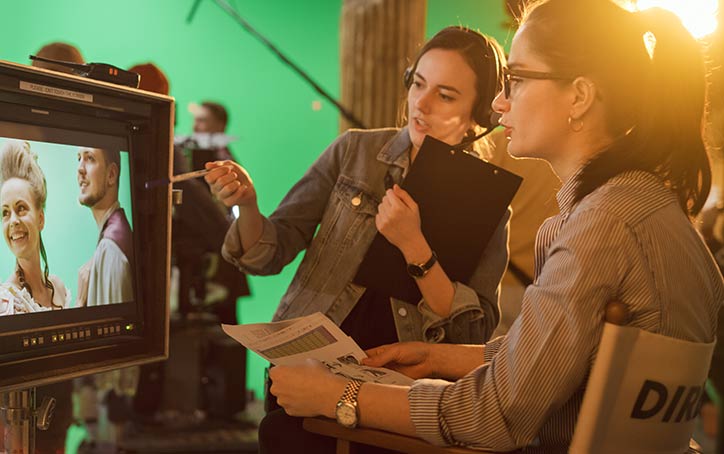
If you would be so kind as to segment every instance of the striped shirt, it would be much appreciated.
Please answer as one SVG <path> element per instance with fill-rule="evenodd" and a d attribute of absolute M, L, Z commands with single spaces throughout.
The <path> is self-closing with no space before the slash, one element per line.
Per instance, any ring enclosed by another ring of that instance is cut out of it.
<path fill-rule="evenodd" d="M 415 381 L 409 393 L 411 416 L 419 436 L 437 445 L 451 444 L 500 450 L 537 446 L 546 452 L 565 452 L 572 437 L 587 378 L 602 333 L 605 305 L 612 300 L 625 303 L 631 314 L 630 326 L 676 338 L 698 342 L 711 342 L 715 337 L 717 313 L 724 300 L 724 284 L 720 273 L 705 245 L 680 207 L 675 195 L 654 175 L 638 170 L 617 175 L 576 204 L 573 199 L 577 179 L 572 177 L 557 195 L 561 214 L 548 219 L 541 227 L 536 240 L 536 279 L 525 292 L 521 313 L 506 336 L 495 338 L 486 345 L 484 364 L 455 383 L 428 379 Z"/>

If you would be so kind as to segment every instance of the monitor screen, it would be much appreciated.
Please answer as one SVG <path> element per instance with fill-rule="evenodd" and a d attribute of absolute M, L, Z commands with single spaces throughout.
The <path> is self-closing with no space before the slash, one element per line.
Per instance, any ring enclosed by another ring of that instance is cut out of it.
<path fill-rule="evenodd" d="M 146 188 L 145 181 L 169 178 L 173 103 L 171 98 L 41 70 L 0 62 L 0 201 L 3 239 L 0 249 L 0 389 L 58 381 L 80 375 L 160 359 L 167 355 L 170 203 L 169 186 Z"/>
<path fill-rule="evenodd" d="M 18 316 L 46 310 L 74 309 L 109 304 L 134 302 L 132 265 L 133 251 L 127 247 L 132 244 L 133 214 L 131 197 L 128 152 L 118 150 L 122 144 L 109 139 L 106 144 L 64 144 L 31 140 L 27 137 L 0 138 L 0 156 L 7 154 L 8 158 L 26 154 L 33 159 L 45 180 L 46 198 L 43 207 L 37 207 L 32 197 L 31 182 L 22 177 L 23 169 L 8 169 L 0 174 L 0 203 L 4 244 L 0 249 L 0 316 Z M 43 273 L 47 267 L 53 302 L 46 299 L 37 302 L 19 282 L 25 272 L 21 263 L 37 266 L 37 272 Z M 115 157 L 119 159 L 110 188 L 103 178 L 108 171 L 108 162 Z M 3 174 L 15 179 L 15 184 L 5 185 Z M 110 224 L 117 227 L 114 235 L 105 234 Z M 41 241 L 45 254 L 44 260 L 39 253 Z"/>

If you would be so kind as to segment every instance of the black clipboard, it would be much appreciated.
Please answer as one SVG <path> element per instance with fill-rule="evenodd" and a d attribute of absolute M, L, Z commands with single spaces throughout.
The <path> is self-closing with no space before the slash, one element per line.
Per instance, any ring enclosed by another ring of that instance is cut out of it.
<path fill-rule="evenodd" d="M 431 137 L 426 136 L 415 160 L 401 186 L 409 193 L 420 208 L 422 231 L 431 248 L 436 252 L 439 262 L 451 280 L 467 283 L 478 265 L 482 254 L 522 182 L 522 178 L 505 170 Z M 353 282 L 362 286 L 380 291 L 384 294 L 414 304 L 420 301 L 421 294 L 413 278 L 407 274 L 405 258 L 399 250 L 378 232 L 361 263 Z"/>

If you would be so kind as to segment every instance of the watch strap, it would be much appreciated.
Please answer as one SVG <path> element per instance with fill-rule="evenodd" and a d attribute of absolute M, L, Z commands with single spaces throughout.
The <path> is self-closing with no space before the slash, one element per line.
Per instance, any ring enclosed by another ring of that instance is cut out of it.
<path fill-rule="evenodd" d="M 347 384 L 344 391 L 337 404 L 336 409 L 336 414 L 337 422 L 341 425 L 348 428 L 355 428 L 359 421 L 359 407 L 357 401 L 357 396 L 362 383 L 362 381 L 355 379 L 351 379 Z M 354 420 L 345 420 L 341 419 L 340 414 L 341 409 L 346 408 L 352 408 L 354 412 Z"/>
<path fill-rule="evenodd" d="M 347 384 L 345 388 L 344 392 L 340 399 L 340 402 L 346 402 L 351 403 L 355 405 L 357 404 L 357 397 L 360 389 L 363 382 L 357 379 L 351 379 Z"/>
<path fill-rule="evenodd" d="M 434 265 L 437 261 L 437 256 L 435 252 L 436 251 L 432 251 L 430 259 L 426 262 L 420 265 L 424 270 L 426 272 L 430 270 Z"/>

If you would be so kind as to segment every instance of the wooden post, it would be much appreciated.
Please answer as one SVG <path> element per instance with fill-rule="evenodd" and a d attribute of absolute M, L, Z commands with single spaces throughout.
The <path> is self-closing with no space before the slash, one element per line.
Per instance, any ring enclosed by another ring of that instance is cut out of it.
<path fill-rule="evenodd" d="M 403 83 L 403 74 L 424 39 L 427 0 L 343 0 L 340 28 L 341 103 L 352 112 L 368 128 L 397 126 L 398 114 L 407 93 Z M 347 130 L 350 125 L 343 117 L 340 122 L 341 131 Z"/>

